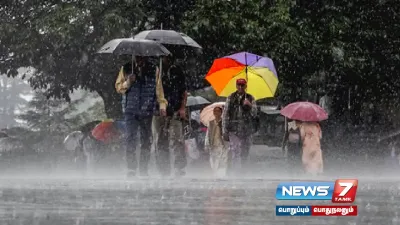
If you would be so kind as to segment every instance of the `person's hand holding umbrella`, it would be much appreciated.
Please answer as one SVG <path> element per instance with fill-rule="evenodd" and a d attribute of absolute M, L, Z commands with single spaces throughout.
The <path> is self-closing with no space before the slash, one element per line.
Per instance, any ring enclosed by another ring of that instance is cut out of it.
<path fill-rule="evenodd" d="M 126 79 L 124 83 L 123 84 L 124 88 L 129 88 L 131 85 L 136 79 L 136 75 L 132 74 L 128 74 L 126 77 Z"/>
<path fill-rule="evenodd" d="M 186 108 L 180 108 L 178 111 L 178 113 L 181 119 L 187 120 L 186 115 Z"/>
<path fill-rule="evenodd" d="M 130 82 L 134 82 L 136 79 L 136 75 L 133 74 L 129 76 L 129 80 Z"/>
<path fill-rule="evenodd" d="M 160 115 L 164 117 L 167 116 L 166 109 L 160 109 Z"/>
<path fill-rule="evenodd" d="M 246 98 L 245 97 L 243 104 L 251 107 L 252 105 L 252 103 Z"/>

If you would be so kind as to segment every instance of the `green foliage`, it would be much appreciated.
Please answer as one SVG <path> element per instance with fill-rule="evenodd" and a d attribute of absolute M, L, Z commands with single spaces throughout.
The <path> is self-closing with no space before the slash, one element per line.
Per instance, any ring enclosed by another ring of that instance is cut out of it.
<path fill-rule="evenodd" d="M 74 104 L 70 104 L 65 108 L 65 101 L 61 99 L 54 99 L 52 98 L 48 99 L 43 92 L 37 92 L 34 97 L 29 103 L 28 106 L 30 109 L 25 113 L 20 115 L 19 118 L 25 122 L 29 128 L 35 131 L 38 131 L 49 134 L 61 134 L 66 132 L 72 129 L 72 125 L 69 121 L 65 119 L 65 115 L 72 112 L 72 111 L 76 110 Z"/>
<path fill-rule="evenodd" d="M 143 13 L 140 9 L 139 1 L 119 1 L 41 1 L 40 5 L 32 1 L 16 1 L 0 8 L 3 17 L 11 23 L 4 23 L 0 24 L 1 35 L 1 50 L 0 63 L 1 73 L 5 73 L 9 76 L 15 76 L 18 68 L 22 66 L 33 66 L 36 70 L 36 74 L 28 80 L 34 89 L 46 89 L 46 96 L 51 97 L 70 99 L 68 95 L 76 88 L 80 87 L 98 92 L 107 104 L 112 108 L 114 104 L 119 104 L 119 97 L 113 90 L 113 86 L 119 66 L 113 57 L 99 57 L 94 54 L 104 43 L 113 38 L 131 36 L 144 26 Z"/>
<path fill-rule="evenodd" d="M 81 113 L 76 113 L 78 109 L 88 96 L 86 95 L 79 99 L 68 103 L 62 99 L 47 98 L 43 92 L 38 91 L 28 105 L 29 110 L 23 114 L 19 115 L 18 118 L 22 120 L 26 124 L 29 129 L 25 132 L 14 132 L 14 137 L 23 137 L 23 142 L 33 145 L 41 151 L 61 148 L 61 143 L 68 133 L 77 129 L 84 124 L 88 123 L 95 120 L 101 120 L 106 118 L 104 111 L 104 104 L 98 103 Z"/>
<path fill-rule="evenodd" d="M 31 89 L 27 83 L 26 83 L 18 77 L 14 79 L 5 77 L 0 77 L 0 128 L 12 127 L 18 124 L 15 117 L 15 113 L 18 111 L 23 110 L 27 103 L 27 100 L 20 96 L 28 94 Z"/>
<path fill-rule="evenodd" d="M 274 60 L 281 82 L 285 84 L 295 83 L 300 86 L 303 77 L 315 73 L 319 68 L 310 68 L 315 66 L 315 62 L 325 49 L 321 49 L 321 44 L 315 40 L 314 33 L 310 32 L 304 21 L 292 15 L 293 6 L 286 1 L 277 1 L 272 6 L 258 1 L 232 1 L 228 2 L 220 0 L 210 0 L 208 1 L 199 1 L 194 10 L 187 14 L 187 18 L 184 24 L 187 33 L 196 39 L 199 43 L 205 47 L 204 54 L 207 56 L 206 61 L 209 66 L 215 58 L 241 51 L 247 51 L 270 57 Z"/>
<path fill-rule="evenodd" d="M 29 81 L 35 89 L 45 88 L 47 96 L 68 99 L 68 94 L 78 87 L 96 91 L 103 99 L 108 117 L 117 117 L 120 112 L 120 101 L 113 88 L 113 84 L 119 67 L 123 62 L 123 58 L 95 56 L 95 52 L 102 45 L 113 38 L 130 36 L 142 30 L 155 28 L 176 29 L 189 35 L 202 45 L 204 58 L 196 61 L 204 62 L 205 66 L 201 67 L 198 62 L 190 64 L 190 83 L 202 83 L 204 75 L 215 58 L 241 51 L 247 51 L 270 57 L 274 60 L 280 80 L 279 94 L 283 103 L 306 98 L 301 94 L 311 89 L 315 95 L 322 90 L 330 88 L 334 91 L 338 102 L 342 102 L 348 88 L 357 86 L 358 93 L 354 98 L 356 103 L 386 99 L 398 99 L 398 90 L 400 81 L 397 75 L 400 57 L 398 53 L 400 42 L 398 19 L 399 5 L 396 0 L 378 1 L 357 0 L 353 1 L 294 1 L 278 0 L 274 1 L 242 0 L 231 1 L 219 0 L 162 1 L 158 0 L 145 1 L 133 0 L 101 1 L 61 1 L 47 0 L 43 1 L 8 1 L 0 4 L 0 19 L 5 22 L 0 24 L 0 72 L 14 77 L 18 68 L 22 66 L 33 66 L 37 72 Z M 345 108 L 339 104 L 337 108 Z"/>

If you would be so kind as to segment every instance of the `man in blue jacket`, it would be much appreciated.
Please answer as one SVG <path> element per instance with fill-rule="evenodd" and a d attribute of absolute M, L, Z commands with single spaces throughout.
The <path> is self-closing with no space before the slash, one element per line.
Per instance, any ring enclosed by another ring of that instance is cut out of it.
<path fill-rule="evenodd" d="M 124 97 L 123 104 L 126 127 L 126 155 L 128 170 L 128 176 L 131 177 L 136 175 L 137 163 L 136 156 L 137 138 L 138 130 L 140 133 L 140 155 L 139 172 L 141 176 L 148 176 L 148 164 L 150 157 L 152 131 L 151 130 L 152 118 L 157 105 L 156 92 L 156 66 L 152 64 L 142 57 L 136 57 L 136 62 L 133 69 L 131 68 L 124 68 L 124 72 L 129 75 L 120 83 L 120 88 L 123 89 Z M 120 92 L 117 87 L 117 92 Z"/>

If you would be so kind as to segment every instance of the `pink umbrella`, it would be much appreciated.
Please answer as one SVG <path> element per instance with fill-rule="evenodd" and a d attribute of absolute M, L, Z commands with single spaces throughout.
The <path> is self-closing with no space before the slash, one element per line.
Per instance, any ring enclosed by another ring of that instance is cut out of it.
<path fill-rule="evenodd" d="M 213 112 L 213 111 L 215 107 L 219 107 L 223 108 L 225 104 L 225 102 L 216 102 L 206 107 L 201 111 L 200 116 L 200 120 L 204 125 L 208 127 L 210 121 L 214 120 L 215 118 Z"/>
<path fill-rule="evenodd" d="M 288 105 L 281 110 L 280 113 L 284 116 L 290 119 L 294 120 L 298 120 L 308 122 L 316 122 L 328 119 L 328 115 L 323 108 L 322 109 L 319 105 L 309 102 L 295 102 Z"/>

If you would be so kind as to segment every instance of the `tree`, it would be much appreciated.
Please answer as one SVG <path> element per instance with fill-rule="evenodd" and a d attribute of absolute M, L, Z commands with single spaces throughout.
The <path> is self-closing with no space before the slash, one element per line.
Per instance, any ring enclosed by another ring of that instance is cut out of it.
<path fill-rule="evenodd" d="M 289 96 L 284 101 L 288 102 L 301 98 L 301 89 L 307 86 L 309 78 L 332 66 L 331 62 L 333 57 L 331 53 L 334 43 L 324 43 L 324 37 L 320 35 L 321 30 L 334 26 L 335 21 L 328 20 L 321 23 L 322 27 L 313 26 L 309 14 L 301 13 L 305 9 L 282 0 L 272 2 L 251 0 L 247 1 L 235 1 L 209 0 L 207 1 L 198 1 L 194 10 L 187 13 L 184 25 L 185 31 L 202 45 L 205 46 L 204 53 L 207 66 L 211 65 L 212 59 L 241 51 L 248 51 L 261 55 L 265 55 L 273 59 L 278 72 L 279 79 L 283 86 L 284 90 L 279 90 L 282 96 Z M 319 15 L 325 14 L 328 10 L 320 10 Z"/>
<path fill-rule="evenodd" d="M 28 104 L 28 110 L 17 117 L 26 124 L 28 129 L 25 131 L 19 130 L 15 131 L 13 136 L 22 137 L 24 138 L 20 140 L 29 145 L 37 145 L 37 148 L 50 150 L 59 149 L 65 137 L 68 133 L 78 129 L 82 125 L 97 120 L 101 120 L 105 118 L 104 112 L 102 112 L 103 105 L 96 104 L 83 112 L 79 112 L 78 108 L 85 100 L 87 96 L 85 95 L 81 98 L 72 101 L 68 103 L 63 99 L 47 98 L 44 92 L 40 91 L 37 91 L 32 99 Z M 11 133 L 8 129 L 6 133 Z"/>
<path fill-rule="evenodd" d="M 119 66 L 127 59 L 103 56 L 98 56 L 94 53 L 104 43 L 113 38 L 130 36 L 144 29 L 160 28 L 162 22 L 164 29 L 174 29 L 182 31 L 192 37 L 202 45 L 204 58 L 191 63 L 190 83 L 200 89 L 203 85 L 203 78 L 213 59 L 240 51 L 248 51 L 274 59 L 280 81 L 279 93 L 285 103 L 302 99 L 316 100 L 302 95 L 303 91 L 314 90 L 313 95 L 318 95 L 317 89 L 325 89 L 325 85 L 333 87 L 337 99 L 336 109 L 344 111 L 346 102 L 342 101 L 348 90 L 357 88 L 359 95 L 354 98 L 356 102 L 376 101 L 395 98 L 400 84 L 397 74 L 400 59 L 396 51 L 399 47 L 399 28 L 397 24 L 399 5 L 395 0 L 378 1 L 372 2 L 366 0 L 344 1 L 292 1 L 279 0 L 273 1 L 240 0 L 234 1 L 215 0 L 189 1 L 166 1 L 154 0 L 148 1 L 130 0 L 102 1 L 46 0 L 39 3 L 35 1 L 5 1 L 0 4 L 0 17 L 4 22 L 0 24 L 0 71 L 14 77 L 19 66 L 33 66 L 37 74 L 28 80 L 35 89 L 45 88 L 47 97 L 67 98 L 74 88 L 81 87 L 98 92 L 104 101 L 108 117 L 113 118 L 118 117 L 120 110 L 119 96 L 115 94 L 113 86 Z M 204 60 L 204 67 L 199 66 Z"/>
<path fill-rule="evenodd" d="M 24 109 L 27 104 L 27 100 L 22 97 L 24 95 L 30 94 L 31 89 L 29 85 L 18 77 L 14 79 L 5 77 L 0 77 L 0 128 L 5 128 L 14 126 L 18 126 L 18 122 L 16 119 L 16 112 Z"/>
<path fill-rule="evenodd" d="M 131 36 L 138 31 L 144 29 L 146 18 L 140 7 L 142 2 L 134 0 L 104 1 L 62 1 L 49 0 L 38 3 L 34 1 L 16 1 L 1 3 L 0 8 L 1 18 L 3 22 L 0 26 L 1 36 L 0 51 L 0 64 L 1 72 L 11 76 L 16 76 L 18 68 L 25 66 L 34 66 L 36 73 L 28 80 L 34 89 L 46 89 L 46 97 L 52 97 L 69 99 L 68 94 L 78 87 L 98 92 L 105 102 L 107 114 L 111 117 L 119 116 L 120 104 L 119 97 L 112 88 L 121 62 L 111 57 L 102 57 L 95 54 L 99 47 L 106 42 L 114 38 Z"/>
<path fill-rule="evenodd" d="M 4 21 L 0 26 L 1 35 L 0 52 L 1 71 L 9 76 L 16 76 L 18 67 L 31 66 L 37 70 L 34 76 L 28 80 L 34 89 L 46 89 L 46 96 L 69 99 L 69 94 L 79 87 L 97 92 L 104 100 L 106 111 L 109 118 L 119 117 L 121 109 L 120 104 L 120 96 L 116 94 L 113 87 L 119 67 L 131 58 L 124 57 L 118 58 L 111 56 L 101 56 L 94 54 L 101 46 L 111 39 L 132 36 L 140 31 L 155 27 L 159 28 L 162 21 L 165 28 L 178 29 L 181 22 L 182 14 L 193 5 L 193 0 L 189 1 L 180 0 L 175 2 L 154 0 L 144 2 L 137 0 L 96 1 L 84 0 L 80 1 L 72 0 L 46 0 L 39 3 L 35 1 L 8 1 L 0 4 L 0 18 Z"/>

